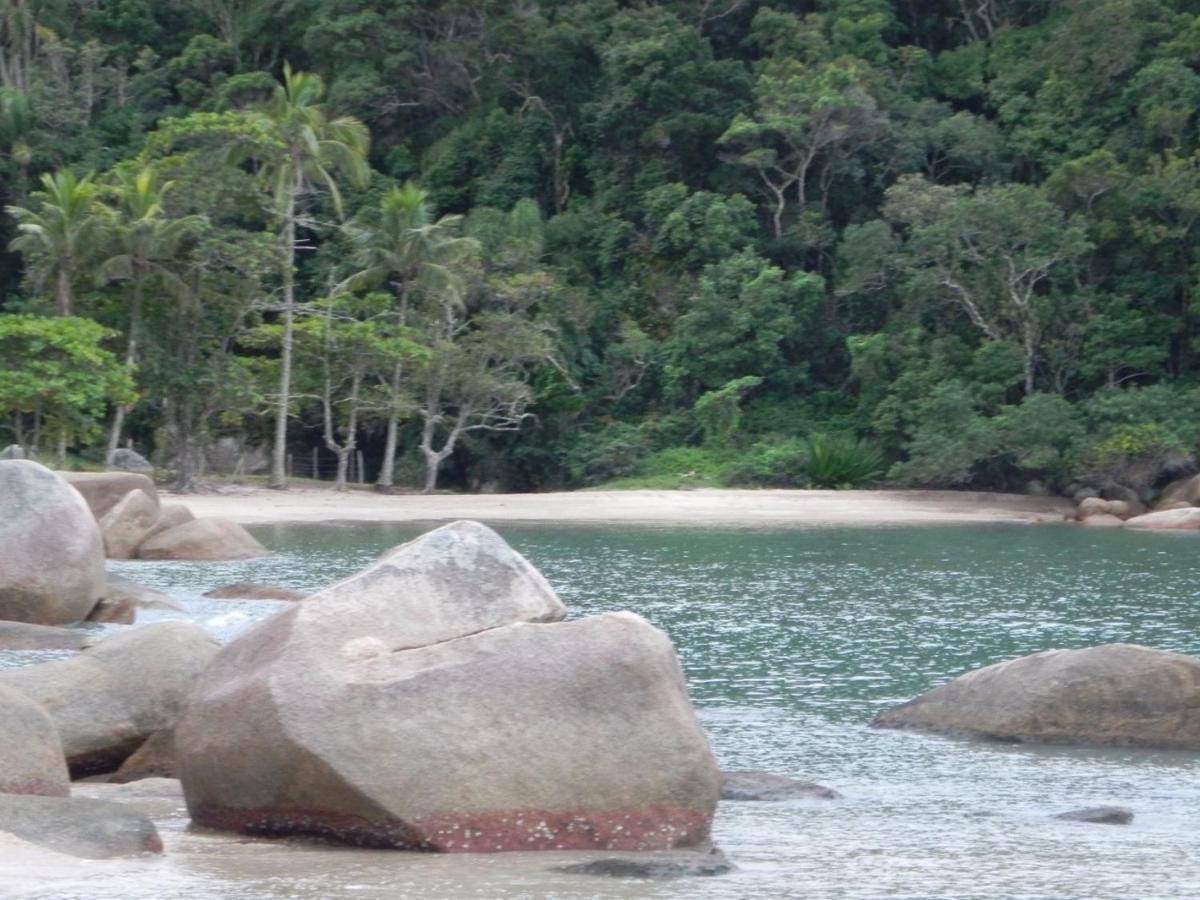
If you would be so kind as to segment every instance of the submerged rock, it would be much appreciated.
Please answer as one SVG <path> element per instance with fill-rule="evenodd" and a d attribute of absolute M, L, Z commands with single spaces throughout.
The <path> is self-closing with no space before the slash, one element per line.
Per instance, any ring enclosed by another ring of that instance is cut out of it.
<path fill-rule="evenodd" d="M 62 478 L 38 463 L 25 460 L 0 461 L 0 619 L 47 625 L 65 624 L 84 620 L 103 594 L 104 576 L 104 554 L 100 530 L 82 499 Z"/>
<path fill-rule="evenodd" d="M 138 548 L 138 558 L 154 560 L 178 560 L 217 561 L 251 559 L 269 555 L 269 551 L 241 526 L 231 521 L 218 518 L 196 519 L 155 534 L 144 541 Z"/>
<path fill-rule="evenodd" d="M 114 771 L 155 732 L 171 728 L 195 679 L 217 653 L 218 645 L 203 629 L 188 623 L 163 621 L 101 640 L 70 659 L 46 662 L 0 672 L 0 684 L 17 690 L 44 706 L 57 726 L 72 777 Z"/>
<path fill-rule="evenodd" d="M 179 611 L 184 609 L 183 605 L 165 593 L 109 572 L 106 577 L 105 598 L 112 601 L 129 603 L 136 609 Z"/>
<path fill-rule="evenodd" d="M 876 727 L 920 729 L 1007 741 L 1200 750 L 1200 659 L 1131 644 L 1109 644 L 1086 649 L 1046 651 L 970 672 L 911 701 L 880 714 L 871 725 Z"/>
<path fill-rule="evenodd" d="M 18 691 L 0 686 L 0 794 L 29 794 L 49 796 L 66 796 L 69 792 L 69 777 L 59 736 L 52 719 L 42 707 Z"/>
<path fill-rule="evenodd" d="M 663 849 L 705 841 L 718 795 L 719 773 L 689 701 L 670 639 L 638 617 L 624 612 L 562 624 L 565 609 L 541 574 L 486 526 L 462 521 L 434 531 L 389 553 L 369 569 L 318 593 L 250 630 L 227 646 L 202 677 L 175 731 L 180 773 L 192 818 L 200 824 L 253 833 L 322 835 L 362 845 L 457 852 L 550 849 Z"/>
<path fill-rule="evenodd" d="M 125 805 L 85 798 L 27 796 L 0 794 L 0 829 L 31 843 L 63 853 L 87 859 L 103 859 L 162 852 L 162 842 L 154 825 L 146 815 Z"/>
<path fill-rule="evenodd" d="M 87 630 L 49 626 L 44 626 L 21 622 L 0 621 L 0 650 L 80 650 L 91 636 Z"/>
<path fill-rule="evenodd" d="M 240 582 L 226 585 L 206 591 L 203 596 L 215 599 L 250 599 L 267 600 L 298 601 L 306 598 L 309 594 L 305 592 L 295 590 L 284 587 L 247 582 Z"/>
<path fill-rule="evenodd" d="M 759 801 L 766 802 L 802 799 L 834 800 L 843 798 L 841 794 L 832 789 L 815 783 L 802 781 L 779 775 L 761 771 L 722 771 L 720 800 L 750 802 Z"/>
<path fill-rule="evenodd" d="M 1130 808 L 1115 806 L 1102 806 L 1071 811 L 1058 814 L 1053 817 L 1057 819 L 1097 824 L 1130 824 L 1134 818 L 1134 813 Z"/>
<path fill-rule="evenodd" d="M 661 880 L 695 877 L 709 877 L 723 875 L 735 871 L 736 867 L 720 849 L 714 847 L 707 853 L 690 852 L 652 853 L 634 858 L 610 857 L 558 867 L 554 871 L 575 874 L 619 878 L 631 878 Z"/>

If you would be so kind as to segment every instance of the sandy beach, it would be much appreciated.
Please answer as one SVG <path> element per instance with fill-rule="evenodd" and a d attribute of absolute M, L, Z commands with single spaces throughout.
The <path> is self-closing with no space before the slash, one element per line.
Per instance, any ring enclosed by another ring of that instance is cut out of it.
<path fill-rule="evenodd" d="M 407 494 L 383 495 L 361 490 L 338 493 L 328 489 L 297 487 L 284 491 L 232 486 L 219 493 L 170 497 L 188 505 L 198 516 L 224 517 L 243 524 L 348 521 L 395 522 L 434 522 L 468 518 L 491 522 L 535 522 L 756 527 L 779 526 L 848 526 L 1025 523 L 1060 520 L 1074 509 L 1066 499 L 994 493 L 934 491 L 812 491 L 782 490 L 598 491 L 514 494 Z"/>

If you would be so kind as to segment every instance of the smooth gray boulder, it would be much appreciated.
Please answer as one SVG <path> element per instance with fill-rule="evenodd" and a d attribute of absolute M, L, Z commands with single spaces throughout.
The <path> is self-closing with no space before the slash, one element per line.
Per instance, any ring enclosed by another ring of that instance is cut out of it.
<path fill-rule="evenodd" d="M 767 772 L 752 771 L 722 771 L 721 800 L 744 802 L 772 802 L 802 799 L 837 800 L 843 796 L 833 789 L 811 782 L 803 781 Z"/>
<path fill-rule="evenodd" d="M 143 559 L 160 560 L 225 561 L 258 558 L 271 553 L 241 526 L 231 521 L 218 518 L 196 519 L 155 534 L 144 541 L 138 548 L 138 557 Z"/>
<path fill-rule="evenodd" d="M 105 599 L 128 603 L 136 609 L 179 611 L 184 609 L 183 605 L 165 593 L 109 572 L 106 578 Z"/>
<path fill-rule="evenodd" d="M 70 788 L 69 777 L 59 736 L 53 720 L 41 706 L 23 694 L 10 688 L 0 687 L 0 790 L 0 794 L 31 794 L 47 796 L 67 796 Z"/>
<path fill-rule="evenodd" d="M 11 444 L 0 450 L 0 460 L 25 459 L 26 455 L 24 448 L 20 445 L 16 444 Z"/>
<path fill-rule="evenodd" d="M 111 471 L 123 471 L 141 473 L 153 477 L 154 467 L 144 456 L 129 448 L 117 448 L 108 455 L 106 468 Z"/>
<path fill-rule="evenodd" d="M 145 474 L 121 472 L 58 472 L 61 476 L 82 495 L 97 521 L 130 492 L 136 490 L 142 490 L 157 498 L 157 492 L 153 481 Z"/>
<path fill-rule="evenodd" d="M 908 702 L 880 714 L 871 725 L 876 727 L 916 729 L 1018 742 L 1200 750 L 1200 659 L 1131 644 L 1109 644 L 1085 649 L 1045 651 L 967 673 Z"/>
<path fill-rule="evenodd" d="M 182 703 L 198 677 L 216 655 L 219 646 L 203 629 L 190 623 L 162 621 L 101 640 L 71 658 L 0 671 L 0 684 L 17 690 L 41 704 L 55 720 L 72 777 L 114 771 L 155 732 L 173 727 Z"/>
<path fill-rule="evenodd" d="M 176 728 L 176 751 L 190 814 L 198 824 L 245 832 L 317 834 L 363 845 L 458 852 L 548 849 L 662 849 L 706 840 L 719 788 L 719 772 L 690 703 L 670 639 L 634 614 L 622 613 L 563 623 L 564 607 L 539 573 L 484 525 L 458 521 L 386 554 L 377 564 L 258 625 L 225 647 L 200 680 Z"/>
<path fill-rule="evenodd" d="M 1135 817 L 1132 810 L 1126 807 L 1112 806 L 1101 806 L 1070 811 L 1058 814 L 1053 817 L 1057 819 L 1095 824 L 1117 824 L 1122 825 L 1131 823 Z"/>
<path fill-rule="evenodd" d="M 87 622 L 100 623 L 133 624 L 136 620 L 136 609 L 132 603 L 123 599 L 111 599 L 106 597 L 99 601 L 87 618 Z"/>
<path fill-rule="evenodd" d="M 99 521 L 107 557 L 113 559 L 131 559 L 135 557 L 138 546 L 147 538 L 160 516 L 160 505 L 157 496 L 138 489 L 125 494 Z"/>
<path fill-rule="evenodd" d="M 162 852 L 162 842 L 154 825 L 145 814 L 126 805 L 87 798 L 47 797 L 0 794 L 0 829 L 31 843 L 73 856 L 89 859 L 103 859 Z"/>
<path fill-rule="evenodd" d="M 0 461 L 0 619 L 52 625 L 83 621 L 104 593 L 104 554 L 100 530 L 81 497 L 62 478 L 36 462 L 25 460 Z"/>

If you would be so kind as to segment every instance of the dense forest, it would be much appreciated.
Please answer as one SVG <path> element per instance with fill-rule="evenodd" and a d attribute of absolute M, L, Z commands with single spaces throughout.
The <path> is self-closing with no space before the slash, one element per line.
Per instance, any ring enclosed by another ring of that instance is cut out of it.
<path fill-rule="evenodd" d="M 600 484 L 902 485 L 1060 491 L 1113 479 L 1145 493 L 1191 463 L 1200 435 L 1200 258 L 1200 16 L 1183 0 L 644 0 L 0 0 L 0 410 L 0 440 L 100 464 L 112 447 L 132 445 L 188 486 L 212 471 L 263 470 L 277 486 L 305 474 L 401 487 L 532 490 Z"/>

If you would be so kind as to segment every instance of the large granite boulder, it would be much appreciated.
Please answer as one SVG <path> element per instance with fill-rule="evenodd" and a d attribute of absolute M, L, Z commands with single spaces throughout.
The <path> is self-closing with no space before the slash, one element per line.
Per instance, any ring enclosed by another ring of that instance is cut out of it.
<path fill-rule="evenodd" d="M 0 684 L 17 690 L 41 704 L 54 718 L 72 777 L 114 771 L 155 732 L 173 727 L 182 703 L 196 679 L 217 653 L 218 645 L 201 627 L 183 622 L 161 622 L 119 634 L 100 641 L 71 658 L 0 671 Z"/>
<path fill-rule="evenodd" d="M 95 518 L 99 520 L 114 506 L 129 493 L 135 490 L 142 490 L 153 497 L 157 498 L 156 488 L 152 479 L 143 474 L 124 472 L 59 472 L 61 476 L 82 495 Z"/>
<path fill-rule="evenodd" d="M 1151 512 L 1128 519 L 1125 524 L 1127 528 L 1158 531 L 1183 531 L 1200 530 L 1200 508 L 1187 507 Z"/>
<path fill-rule="evenodd" d="M 876 717 L 874 727 L 917 729 L 1017 742 L 1200 750 L 1200 659 L 1131 644 L 1109 644 L 1085 649 L 1046 651 L 972 671 Z"/>
<path fill-rule="evenodd" d="M 121 471 L 141 473 L 153 477 L 154 467 L 144 456 L 129 448 L 117 448 L 109 454 L 105 467 L 110 471 Z"/>
<path fill-rule="evenodd" d="M 73 856 L 90 859 L 102 859 L 163 852 L 162 841 L 153 823 L 145 814 L 126 805 L 87 798 L 23 796 L 0 794 L 0 831 L 9 833 L 31 843 Z"/>
<path fill-rule="evenodd" d="M 0 450 L 0 460 L 25 459 L 26 455 L 24 448 L 20 445 L 16 444 L 11 444 Z"/>
<path fill-rule="evenodd" d="M 69 777 L 59 736 L 53 721 L 43 708 L 20 692 L 0 686 L 0 794 L 32 794 L 48 796 L 66 796 L 69 792 Z"/>
<path fill-rule="evenodd" d="M 22 622 L 0 621 L 0 650 L 80 650 L 90 637 L 90 632 L 85 629 L 45 626 Z"/>
<path fill-rule="evenodd" d="M 200 518 L 155 534 L 144 541 L 138 548 L 138 558 L 154 560 L 175 560 L 220 561 L 250 559 L 269 555 L 269 551 L 241 526 L 231 521 L 218 518 Z"/>
<path fill-rule="evenodd" d="M 309 833 L 365 845 L 447 851 L 559 849 L 662 849 L 705 841 L 719 790 L 720 774 L 692 709 L 670 639 L 635 615 L 622 613 L 563 623 L 564 608 L 542 576 L 487 527 L 461 521 L 438 529 L 385 555 L 377 564 L 256 626 L 227 646 L 201 678 L 176 728 L 176 751 L 190 814 L 200 824 L 252 833 Z"/>
<path fill-rule="evenodd" d="M 162 532 L 195 520 L 195 516 L 188 507 L 180 503 L 168 502 L 160 504 L 160 515 L 143 540 L 150 538 Z"/>
<path fill-rule="evenodd" d="M 1157 508 L 1163 508 L 1177 502 L 1183 502 L 1189 505 L 1195 505 L 1200 504 L 1200 475 L 1193 475 L 1175 481 L 1167 485 L 1162 491 L 1156 504 Z"/>
<path fill-rule="evenodd" d="M 55 625 L 84 620 L 104 592 L 104 554 L 100 530 L 79 495 L 59 476 L 34 461 L 21 460 L 0 461 L 0 619 Z"/>
<path fill-rule="evenodd" d="M 114 559 L 134 559 L 138 547 L 148 536 L 160 517 L 160 505 L 157 496 L 138 489 L 128 493 L 98 521 L 104 541 L 107 557 Z"/>

